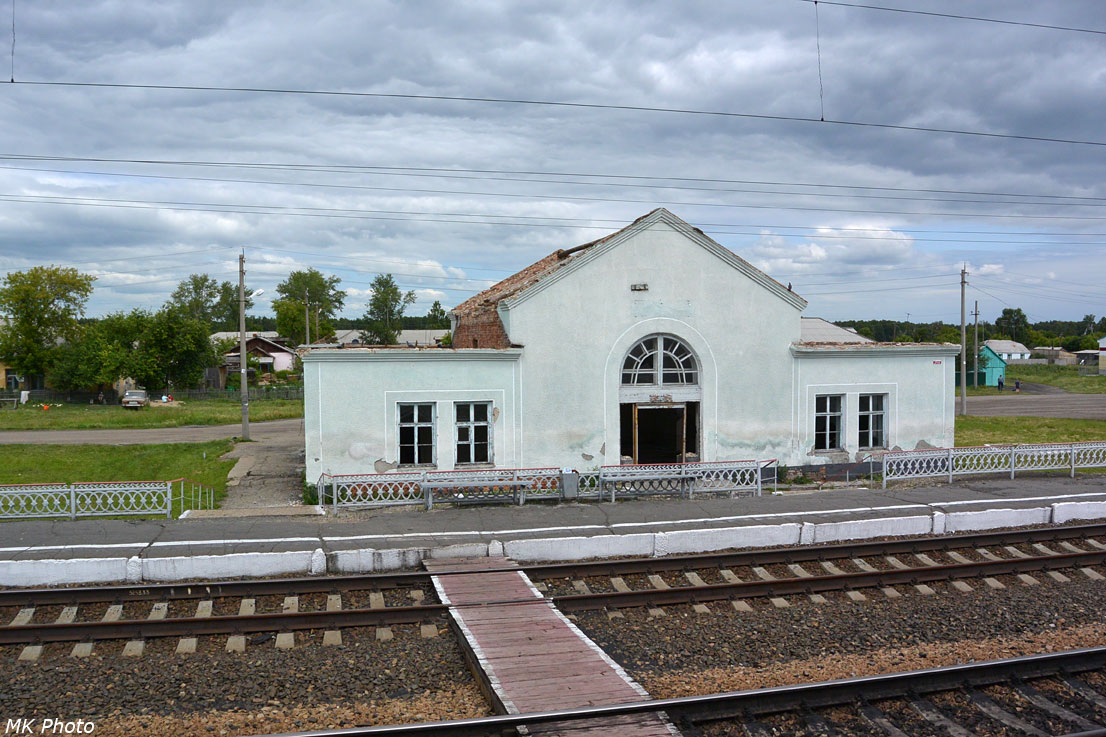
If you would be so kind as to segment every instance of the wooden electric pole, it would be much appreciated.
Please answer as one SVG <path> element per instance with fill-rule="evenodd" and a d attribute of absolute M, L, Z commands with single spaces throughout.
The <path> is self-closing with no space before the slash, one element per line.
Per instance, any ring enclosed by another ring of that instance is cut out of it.
<path fill-rule="evenodd" d="M 966 279 L 967 273 L 966 268 L 962 268 L 961 273 L 961 342 L 960 365 L 960 415 L 967 415 L 967 403 L 966 390 L 967 386 L 966 375 L 967 362 L 966 357 Z"/>
<path fill-rule="evenodd" d="M 308 300 L 308 289 L 305 287 L 305 345 L 311 345 L 310 330 L 310 308 Z"/>
<path fill-rule="evenodd" d="M 250 440 L 249 421 L 247 369 L 247 344 L 245 322 L 245 259 L 243 250 L 239 258 L 239 303 L 240 343 L 239 361 L 242 434 L 242 440 L 246 441 Z"/>
<path fill-rule="evenodd" d="M 974 306 L 973 314 L 974 318 L 974 343 L 973 347 L 974 353 L 973 387 L 978 387 L 979 353 L 979 323 L 978 319 L 979 315 L 978 304 L 978 300 L 976 300 Z"/>

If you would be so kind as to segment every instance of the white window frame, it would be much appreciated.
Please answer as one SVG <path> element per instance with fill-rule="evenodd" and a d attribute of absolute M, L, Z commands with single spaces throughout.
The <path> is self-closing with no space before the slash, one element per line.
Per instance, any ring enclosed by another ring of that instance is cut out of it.
<path fill-rule="evenodd" d="M 627 353 L 624 359 L 620 375 L 620 385 L 625 386 L 692 386 L 699 384 L 699 363 L 694 353 L 686 343 L 675 336 L 664 334 L 652 334 L 638 341 Z M 668 382 L 667 378 L 675 378 Z"/>
<path fill-rule="evenodd" d="M 857 432 L 858 448 L 863 450 L 882 449 L 887 448 L 887 427 L 889 396 L 885 393 L 868 393 L 858 395 L 858 419 Z M 873 422 L 878 420 L 878 438 L 874 438 Z M 873 400 L 879 400 L 879 409 L 872 409 Z M 868 429 L 864 429 L 864 418 L 868 418 Z M 868 408 L 864 409 L 866 400 Z"/>
<path fill-rule="evenodd" d="M 845 395 L 841 394 L 820 394 L 815 396 L 814 431 L 814 451 L 840 451 L 844 450 Z M 825 418 L 826 429 L 818 430 L 819 418 Z M 819 443 L 820 436 L 825 436 L 825 446 L 820 448 Z M 819 409 L 819 403 L 825 399 L 825 409 Z M 837 409 L 833 411 L 832 406 L 835 399 L 837 400 Z M 829 429 L 835 418 L 836 426 L 833 430 Z M 835 444 L 830 445 L 831 439 Z"/>
<path fill-rule="evenodd" d="M 494 450 L 493 433 L 494 419 L 493 415 L 494 403 L 490 401 L 457 401 L 453 403 L 455 465 L 460 466 L 484 466 L 494 464 Z M 486 460 L 474 460 L 478 443 L 476 439 L 476 431 L 478 427 L 486 427 L 486 436 L 487 456 Z M 475 409 L 479 404 L 486 408 L 485 420 L 480 421 L 475 420 Z M 468 406 L 468 421 L 458 420 L 458 409 L 463 406 Z M 460 460 L 461 456 L 460 449 L 467 446 L 469 450 L 469 461 Z M 461 440 L 462 430 L 468 435 L 466 440 Z"/>
<path fill-rule="evenodd" d="M 435 466 L 437 461 L 436 435 L 437 423 L 437 408 L 435 402 L 396 402 L 397 450 L 397 462 L 402 467 L 426 467 Z M 403 462 L 403 429 L 408 427 L 414 428 L 414 462 L 407 463 Z M 430 461 L 419 461 L 419 451 L 420 445 L 427 445 L 419 443 L 419 429 L 429 426 L 431 439 L 430 448 Z M 404 407 L 410 407 L 414 409 L 413 420 L 405 423 L 402 418 Z M 428 407 L 430 411 L 430 418 L 429 422 L 419 420 L 419 407 Z"/>

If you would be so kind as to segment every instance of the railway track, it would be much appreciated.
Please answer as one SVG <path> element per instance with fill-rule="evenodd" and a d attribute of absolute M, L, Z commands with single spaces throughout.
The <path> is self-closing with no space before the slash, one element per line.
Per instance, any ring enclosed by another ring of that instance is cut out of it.
<path fill-rule="evenodd" d="M 309 732 L 312 737 L 484 736 L 511 733 L 523 725 L 534 734 L 556 726 L 558 733 L 584 729 L 590 720 L 664 712 L 685 735 L 743 735 L 765 737 L 771 735 L 918 737 L 929 735 L 1009 735 L 1103 737 L 1106 733 L 1106 648 L 1093 648 L 865 677 L 690 697 L 556 711 L 417 724 Z"/>
<path fill-rule="evenodd" d="M 903 595 L 895 587 L 914 587 L 920 594 L 935 593 L 930 584 L 945 582 L 962 591 L 972 590 L 968 580 L 981 579 L 988 588 L 1005 588 L 1000 577 L 1029 586 L 1040 582 L 1031 575 L 1042 572 L 1064 582 L 1069 578 L 1062 571 L 1099 581 L 1105 577 L 1094 568 L 1106 564 L 1105 524 L 992 533 L 648 559 L 635 559 L 535 566 L 523 569 L 564 612 L 578 611 L 690 604 L 704 611 L 706 603 L 729 600 L 737 610 L 749 610 L 749 600 L 768 599 L 777 606 L 788 606 L 784 597 L 800 595 L 818 600 L 831 592 L 843 592 L 854 601 L 864 599 L 863 590 L 880 589 L 887 598 Z M 337 632 L 345 628 L 422 624 L 435 633 L 448 608 L 438 603 L 424 603 L 430 591 L 430 575 L 421 571 L 379 575 L 162 585 L 0 591 L 0 610 L 11 623 L 0 628 L 0 645 L 26 645 L 39 648 L 45 643 L 80 642 L 73 655 L 89 654 L 89 642 L 118 639 L 139 642 L 147 638 L 175 636 L 193 640 L 178 651 L 192 652 L 198 636 L 229 635 L 228 649 L 243 649 L 245 634 L 276 632 L 282 648 L 291 646 L 291 633 L 306 630 Z M 133 645 L 129 654 L 141 654 L 141 645 Z M 193 615 L 183 614 L 198 599 Z M 28 651 L 25 659 L 37 659 L 36 651 Z M 331 634 L 327 640 L 339 643 L 340 635 Z"/>

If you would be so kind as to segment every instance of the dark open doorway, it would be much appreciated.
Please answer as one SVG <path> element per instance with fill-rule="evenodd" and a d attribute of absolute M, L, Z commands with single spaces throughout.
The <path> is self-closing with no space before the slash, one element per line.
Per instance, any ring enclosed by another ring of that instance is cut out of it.
<path fill-rule="evenodd" d="M 620 409 L 620 447 L 622 456 L 630 458 L 637 464 L 685 462 L 690 454 L 694 458 L 698 458 L 698 428 L 699 414 L 697 401 L 684 404 L 621 404 Z"/>

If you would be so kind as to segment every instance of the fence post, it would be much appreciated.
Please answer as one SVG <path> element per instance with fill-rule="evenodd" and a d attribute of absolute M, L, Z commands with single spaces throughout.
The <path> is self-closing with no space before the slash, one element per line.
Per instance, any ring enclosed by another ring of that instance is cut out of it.
<path fill-rule="evenodd" d="M 1010 478 L 1013 480 L 1015 477 L 1016 451 L 1016 446 L 1012 445 L 1010 451 Z"/>
<path fill-rule="evenodd" d="M 1070 475 L 1073 479 L 1075 477 L 1076 465 L 1076 451 L 1075 444 L 1069 444 L 1070 468 Z"/>
<path fill-rule="evenodd" d="M 762 468 L 758 457 L 755 462 L 756 484 L 756 493 L 758 497 L 762 495 Z"/>
<path fill-rule="evenodd" d="M 950 447 L 947 452 L 948 474 L 948 478 L 950 485 L 953 481 L 953 449 Z"/>
<path fill-rule="evenodd" d="M 165 511 L 166 519 L 171 519 L 172 509 L 172 481 L 166 481 L 165 493 L 166 505 Z M 182 506 L 183 508 L 183 478 L 181 481 L 181 486 Z"/>
<path fill-rule="evenodd" d="M 336 517 L 338 513 L 338 507 L 337 486 L 336 479 L 332 476 L 328 476 L 330 479 L 332 511 Z"/>
<path fill-rule="evenodd" d="M 887 488 L 887 454 L 884 454 L 881 459 L 882 465 L 882 488 L 885 489 Z"/>
<path fill-rule="evenodd" d="M 76 491 L 74 485 L 69 484 L 70 519 L 75 520 L 77 511 L 76 504 Z"/>

